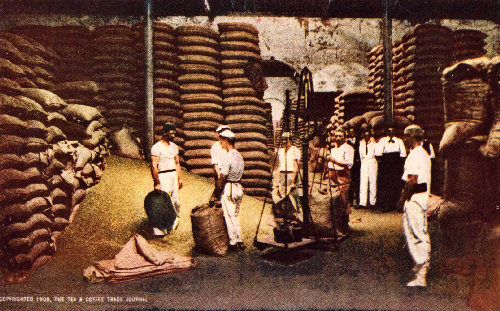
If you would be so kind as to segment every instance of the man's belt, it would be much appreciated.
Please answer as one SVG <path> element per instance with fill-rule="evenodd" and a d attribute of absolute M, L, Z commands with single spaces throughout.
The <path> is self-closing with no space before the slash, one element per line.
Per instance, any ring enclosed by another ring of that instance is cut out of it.
<path fill-rule="evenodd" d="M 414 194 L 427 192 L 427 184 L 425 183 L 420 183 L 415 185 L 414 192 L 413 192 Z"/>
<path fill-rule="evenodd" d="M 241 180 L 231 181 L 230 182 L 229 180 L 225 182 L 229 183 L 240 183 Z"/>
<path fill-rule="evenodd" d="M 163 173 L 174 172 L 177 170 L 175 169 L 171 169 L 167 170 L 163 170 L 158 172 L 159 174 Z"/>

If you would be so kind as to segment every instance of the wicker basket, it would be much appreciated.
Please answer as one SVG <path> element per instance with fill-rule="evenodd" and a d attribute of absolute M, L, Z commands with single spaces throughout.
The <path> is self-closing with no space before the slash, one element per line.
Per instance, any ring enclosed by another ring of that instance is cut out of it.
<path fill-rule="evenodd" d="M 223 256 L 228 252 L 229 240 L 222 209 L 220 205 L 216 205 L 212 207 L 207 204 L 195 207 L 192 211 L 191 216 L 192 230 L 195 243 L 195 249 L 200 252 L 208 255 Z"/>

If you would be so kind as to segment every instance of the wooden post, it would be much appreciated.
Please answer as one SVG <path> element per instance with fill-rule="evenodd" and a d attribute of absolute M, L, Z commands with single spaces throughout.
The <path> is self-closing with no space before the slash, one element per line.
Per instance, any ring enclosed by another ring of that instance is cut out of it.
<path fill-rule="evenodd" d="M 145 0 L 144 30 L 145 66 L 145 114 L 145 130 L 144 153 L 148 161 L 150 158 L 150 154 L 154 139 L 153 132 L 154 128 L 153 121 L 153 102 L 154 98 L 153 89 L 153 39 L 152 14 L 152 0 Z"/>
<path fill-rule="evenodd" d="M 390 10 L 389 5 L 390 5 L 389 0 L 383 0 L 383 50 L 384 56 L 383 54 L 384 67 L 383 65 L 384 73 L 384 115 L 385 123 L 386 127 L 393 127 L 394 125 L 393 109 L 392 82 L 392 19 Z"/>

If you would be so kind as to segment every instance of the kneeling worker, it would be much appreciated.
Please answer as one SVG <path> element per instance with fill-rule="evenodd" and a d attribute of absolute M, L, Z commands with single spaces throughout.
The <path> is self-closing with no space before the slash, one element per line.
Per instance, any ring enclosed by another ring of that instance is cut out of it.
<path fill-rule="evenodd" d="M 177 227 L 179 219 L 180 207 L 178 191 L 182 187 L 180 162 L 178 154 L 179 152 L 178 146 L 172 141 L 175 136 L 176 125 L 172 123 L 168 122 L 164 124 L 163 131 L 163 135 L 161 140 L 154 144 L 151 150 L 151 170 L 155 189 L 165 191 L 170 197 L 176 211 L 177 215 L 173 228 Z M 158 228 L 153 228 L 154 234 L 157 235 L 163 235 L 167 234 L 165 231 Z"/>
<path fill-rule="evenodd" d="M 243 158 L 239 152 L 235 149 L 235 135 L 229 130 L 225 130 L 220 133 L 221 145 L 227 152 L 226 156 L 219 164 L 220 175 L 216 184 L 216 190 L 211 200 L 219 199 L 215 197 L 221 194 L 220 198 L 229 238 L 230 246 L 230 250 L 241 250 L 245 248 L 241 236 L 241 230 L 238 216 L 243 194 L 243 188 L 240 182 L 244 168 L 244 163 Z"/>

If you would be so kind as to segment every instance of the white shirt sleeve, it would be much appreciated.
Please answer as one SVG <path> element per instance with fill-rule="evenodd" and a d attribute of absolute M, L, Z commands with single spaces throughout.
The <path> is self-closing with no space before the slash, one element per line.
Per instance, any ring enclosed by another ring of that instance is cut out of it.
<path fill-rule="evenodd" d="M 398 139 L 398 143 L 400 144 L 400 157 L 406 157 L 407 155 L 404 143 L 402 139 Z"/>
<path fill-rule="evenodd" d="M 222 155 L 221 161 L 218 165 L 220 170 L 220 173 L 227 176 L 229 173 L 229 153 L 228 153 L 223 156 Z"/>
<path fill-rule="evenodd" d="M 430 154 L 430 158 L 433 159 L 435 158 L 435 152 L 432 144 L 430 143 L 429 142 Z"/>
<path fill-rule="evenodd" d="M 211 164 L 213 165 L 217 164 L 217 156 L 218 158 L 217 152 L 217 146 L 218 142 L 215 142 L 212 146 L 210 150 L 211 158 Z"/>
<path fill-rule="evenodd" d="M 154 144 L 152 148 L 151 149 L 151 156 L 155 156 L 159 157 L 160 155 L 160 146 L 158 144 Z"/>
<path fill-rule="evenodd" d="M 344 156 L 344 159 L 349 169 L 353 166 L 354 160 L 354 147 L 353 149 L 350 145 L 346 145 Z"/>

